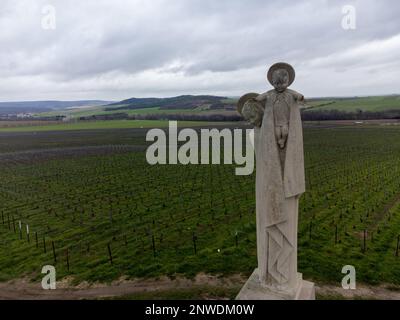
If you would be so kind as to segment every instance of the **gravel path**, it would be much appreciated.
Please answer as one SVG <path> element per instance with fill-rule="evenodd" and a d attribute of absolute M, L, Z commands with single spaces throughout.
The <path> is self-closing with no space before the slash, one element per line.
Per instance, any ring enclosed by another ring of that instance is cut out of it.
<path fill-rule="evenodd" d="M 109 285 L 103 284 L 95 284 L 91 285 L 84 283 L 74 287 L 70 285 L 68 280 L 57 283 L 57 290 L 42 290 L 40 283 L 32 283 L 25 279 L 21 279 L 0 283 L 0 300 L 16 299 L 23 300 L 31 299 L 36 300 L 64 300 L 97 299 L 115 297 L 119 297 L 133 294 L 149 292 L 187 289 L 204 286 L 217 287 L 223 287 L 229 289 L 235 289 L 239 290 L 246 280 L 242 275 L 235 275 L 223 278 L 204 274 L 199 274 L 194 279 L 180 278 L 171 279 L 166 277 L 162 277 L 158 279 L 119 280 L 114 282 Z M 345 290 L 340 287 L 332 285 L 316 286 L 317 296 L 324 299 L 334 298 L 349 299 L 371 299 L 400 300 L 400 287 L 385 285 L 376 286 L 358 285 L 356 290 Z"/>

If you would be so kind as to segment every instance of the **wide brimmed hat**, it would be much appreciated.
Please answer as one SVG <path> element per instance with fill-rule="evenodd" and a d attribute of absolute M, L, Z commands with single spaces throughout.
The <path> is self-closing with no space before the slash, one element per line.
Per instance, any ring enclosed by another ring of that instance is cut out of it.
<path fill-rule="evenodd" d="M 268 71 L 267 76 L 268 81 L 272 84 L 272 76 L 275 70 L 281 69 L 285 69 L 288 72 L 289 76 L 289 84 L 290 86 L 293 82 L 295 78 L 295 71 L 293 67 L 290 64 L 282 62 L 278 62 L 280 63 L 276 63 L 270 67 Z"/>
<path fill-rule="evenodd" d="M 239 98 L 239 99 L 237 103 L 237 111 L 241 114 L 242 114 L 242 110 L 244 105 L 247 101 L 251 99 L 255 99 L 255 98 L 260 95 L 257 93 L 248 93 Z"/>

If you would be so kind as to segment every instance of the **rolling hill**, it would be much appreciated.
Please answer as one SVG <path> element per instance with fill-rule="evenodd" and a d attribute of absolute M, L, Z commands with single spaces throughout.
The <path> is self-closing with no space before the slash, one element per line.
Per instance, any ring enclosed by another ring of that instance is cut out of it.
<path fill-rule="evenodd" d="M 59 110 L 42 113 L 38 113 L 38 116 L 65 116 L 71 118 L 76 118 L 100 116 L 111 116 L 121 114 L 127 115 L 125 116 L 155 114 L 175 114 L 224 113 L 228 112 L 231 113 L 235 110 L 236 99 L 224 97 L 207 95 L 185 95 L 181 96 L 166 98 L 132 98 L 113 103 L 98 106 Z"/>
<path fill-rule="evenodd" d="M 115 103 L 107 105 L 104 111 L 119 110 L 128 110 L 137 109 L 152 108 L 157 107 L 161 110 L 176 109 L 194 109 L 204 107 L 211 109 L 224 109 L 224 102 L 222 102 L 228 98 L 226 97 L 215 96 L 207 95 L 182 95 L 174 97 L 166 98 L 132 98 Z"/>
<path fill-rule="evenodd" d="M 235 113 L 237 98 L 232 98 L 208 95 L 184 95 L 180 96 L 167 98 L 132 98 L 108 104 L 94 105 L 87 107 L 68 108 L 54 110 L 44 113 L 36 112 L 40 116 L 55 116 L 59 115 L 77 119 L 83 117 L 106 116 L 112 116 L 120 114 L 125 116 L 146 115 L 196 114 L 231 114 Z M 386 96 L 352 97 L 334 97 L 306 98 L 306 104 L 303 112 L 322 111 L 326 111 L 337 110 L 341 112 L 379 112 L 391 110 L 396 110 L 400 113 L 400 95 L 388 95 Z"/>

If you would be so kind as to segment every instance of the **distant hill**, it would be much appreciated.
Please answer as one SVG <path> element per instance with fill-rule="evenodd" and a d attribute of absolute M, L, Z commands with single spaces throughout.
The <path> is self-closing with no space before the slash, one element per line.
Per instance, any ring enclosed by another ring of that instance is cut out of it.
<path fill-rule="evenodd" d="M 227 97 L 206 95 L 181 95 L 181 96 L 166 98 L 132 98 L 120 101 L 120 102 L 110 104 L 106 106 L 105 111 L 118 110 L 130 110 L 137 109 L 152 108 L 156 107 L 160 110 L 167 110 L 171 109 L 178 110 L 183 109 L 187 110 L 205 107 L 209 109 L 223 109 L 225 105 L 223 101 L 228 99 Z"/>
<path fill-rule="evenodd" d="M 125 111 L 140 109 L 155 108 L 159 111 L 168 110 L 183 110 L 187 111 L 191 110 L 195 111 L 204 110 L 214 110 L 235 109 L 237 99 L 220 96 L 204 95 L 181 95 L 181 96 L 166 98 L 133 98 L 110 104 L 105 106 L 103 110 L 107 112 Z M 349 97 L 334 97 L 306 98 L 306 107 L 307 111 L 316 111 L 335 110 L 347 112 L 354 112 L 363 111 L 378 112 L 390 110 L 400 110 L 400 95 L 385 95 L 387 96 Z"/>
<path fill-rule="evenodd" d="M 237 115 L 236 109 L 237 97 L 230 97 L 207 95 L 181 95 L 181 96 L 162 98 L 132 98 L 116 102 L 108 103 L 104 101 L 95 100 L 85 101 L 73 101 L 67 102 L 57 101 L 33 102 L 33 107 L 47 108 L 51 108 L 51 111 L 39 112 L 37 108 L 34 113 L 39 117 L 51 117 L 62 116 L 68 119 L 93 119 L 134 118 L 161 119 L 172 118 L 179 119 L 184 116 L 188 117 L 192 115 L 199 116 L 232 116 Z M 392 118 L 400 115 L 400 95 L 388 95 L 384 96 L 354 97 L 322 97 L 306 98 L 306 103 L 303 109 L 304 114 L 316 112 L 321 113 L 323 117 L 345 117 L 342 115 L 338 115 L 333 112 L 336 110 L 341 113 L 350 113 L 371 112 L 370 117 L 384 118 L 388 117 Z M 1 104 L 0 102 L 0 116 L 1 114 Z M 312 118 L 316 114 L 308 116 Z"/>
<path fill-rule="evenodd" d="M 29 113 L 33 113 L 46 112 L 54 110 L 60 110 L 75 107 L 92 106 L 96 106 L 105 105 L 110 103 L 110 101 L 94 100 L 81 100 L 77 101 L 30 101 L 8 102 L 0 102 L 0 114 L 8 114 Z"/>

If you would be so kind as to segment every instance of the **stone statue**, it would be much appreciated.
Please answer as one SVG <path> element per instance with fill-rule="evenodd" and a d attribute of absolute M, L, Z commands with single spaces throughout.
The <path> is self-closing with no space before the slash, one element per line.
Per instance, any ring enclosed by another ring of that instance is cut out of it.
<path fill-rule="evenodd" d="M 241 97 L 238 102 L 238 110 L 247 121 L 254 125 L 254 144 L 256 156 L 256 206 L 258 267 L 254 272 L 240 292 L 237 299 L 315 299 L 315 292 L 313 283 L 302 280 L 302 275 L 297 272 L 297 234 L 299 197 L 305 192 L 304 160 L 302 126 L 299 105 L 304 98 L 301 94 L 286 88 L 294 82 L 295 74 L 293 67 L 286 63 L 276 63 L 269 69 L 267 77 L 274 89 L 261 94 L 249 93 Z"/>

